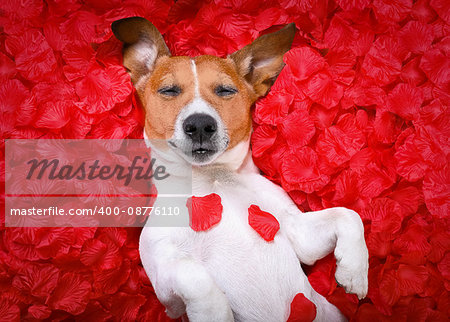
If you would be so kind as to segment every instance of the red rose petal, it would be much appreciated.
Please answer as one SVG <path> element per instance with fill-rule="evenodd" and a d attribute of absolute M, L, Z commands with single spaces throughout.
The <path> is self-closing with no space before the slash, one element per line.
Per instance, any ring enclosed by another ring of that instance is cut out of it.
<path fill-rule="evenodd" d="M 343 87 L 335 82 L 330 76 L 324 73 L 319 73 L 315 75 L 308 81 L 303 90 L 306 95 L 310 97 L 313 101 L 324 106 L 328 108 L 332 108 L 338 104 L 343 95 Z"/>
<path fill-rule="evenodd" d="M 42 235 L 42 229 L 36 228 L 24 228 L 20 229 L 16 228 L 12 228 L 4 232 L 6 243 L 5 241 L 5 246 L 9 253 L 19 258 L 33 261 L 41 259 L 40 254 L 35 247 L 44 243 Z"/>
<path fill-rule="evenodd" d="M 331 20 L 330 25 L 325 34 L 324 40 L 328 47 L 337 50 L 341 50 L 349 46 L 351 42 L 356 41 L 358 34 L 357 30 L 352 26 L 350 21 L 348 21 L 339 15 L 335 15 Z"/>
<path fill-rule="evenodd" d="M 323 156 L 329 163 L 335 167 L 337 167 L 350 160 L 352 156 L 362 148 L 365 142 L 362 134 L 354 125 L 354 119 L 352 115 L 351 120 L 347 120 L 350 115 L 342 116 L 338 123 L 341 126 L 333 126 L 325 130 L 318 138 L 316 145 L 316 149 L 319 155 Z"/>
<path fill-rule="evenodd" d="M 315 304 L 306 298 L 303 293 L 297 293 L 291 303 L 290 313 L 289 317 L 287 321 L 290 322 L 309 322 L 314 320 L 316 316 L 316 308 Z"/>
<path fill-rule="evenodd" d="M 441 273 L 446 280 L 449 281 L 450 279 L 450 253 L 447 253 L 438 265 L 438 268 Z M 448 281 L 447 283 L 446 287 L 448 291 Z"/>
<path fill-rule="evenodd" d="M 450 22 L 450 6 L 448 2 L 444 0 L 431 0 L 430 3 L 431 6 L 446 23 L 449 24 Z"/>
<path fill-rule="evenodd" d="M 308 47 L 302 47 L 298 48 L 291 49 L 284 57 L 284 61 L 291 67 L 292 75 L 301 81 L 305 80 L 326 66 L 325 59 L 315 51 Z"/>
<path fill-rule="evenodd" d="M 53 309 L 63 310 L 71 314 L 79 314 L 83 312 L 89 300 L 88 295 L 91 289 L 91 284 L 79 274 L 69 272 L 64 274 L 59 278 L 57 286 L 52 294 L 49 298 L 46 303 Z"/>
<path fill-rule="evenodd" d="M 346 90 L 342 99 L 341 104 L 344 109 L 348 109 L 354 105 L 372 107 L 376 105 L 382 106 L 385 102 L 386 94 L 383 89 L 378 87 L 361 84 L 355 84 L 354 86 Z"/>
<path fill-rule="evenodd" d="M 450 58 L 442 53 L 441 51 L 434 49 L 436 50 L 431 50 L 425 53 L 420 62 L 420 67 L 434 84 L 440 86 L 447 86 L 450 82 L 450 72 L 449 74 L 450 66 Z"/>
<path fill-rule="evenodd" d="M 117 139 L 122 138 L 128 135 L 132 132 L 133 128 L 131 123 L 119 117 L 114 114 L 109 114 L 104 117 L 102 121 L 97 124 L 95 128 L 92 129 L 89 133 L 91 138 L 106 139 Z"/>
<path fill-rule="evenodd" d="M 283 187 L 287 190 L 300 190 L 309 193 L 319 190 L 324 187 L 329 180 L 329 177 L 321 172 L 317 164 L 318 160 L 317 155 L 313 150 L 307 147 L 305 147 L 300 150 L 298 154 L 291 154 L 286 156 L 282 161 L 282 179 Z"/>
<path fill-rule="evenodd" d="M 392 91 L 388 96 L 388 102 L 389 110 L 395 113 L 408 120 L 417 119 L 420 107 L 424 99 L 423 93 L 421 89 L 407 84 L 398 84 Z"/>
<path fill-rule="evenodd" d="M 428 241 L 428 237 L 425 229 L 418 224 L 413 223 L 408 225 L 406 229 L 403 231 L 402 235 L 396 238 L 393 243 L 393 251 L 399 254 L 413 254 L 419 258 L 423 259 L 430 253 L 431 249 L 430 243 Z"/>
<path fill-rule="evenodd" d="M 222 217 L 222 212 L 223 208 L 221 203 L 221 199 L 219 195 L 214 193 L 201 197 L 194 197 L 189 198 L 186 204 L 189 212 L 190 222 L 190 227 L 195 231 L 205 231 L 211 228 L 215 225 L 219 223 Z"/>
<path fill-rule="evenodd" d="M 129 261 L 123 261 L 122 265 L 118 268 L 116 267 L 111 269 L 101 270 L 95 270 L 93 275 L 94 279 L 93 288 L 99 295 L 104 294 L 114 294 L 125 284 L 131 273 L 131 269 Z"/>
<path fill-rule="evenodd" d="M 337 284 L 335 278 L 335 267 L 336 261 L 334 256 L 331 254 L 320 260 L 313 266 L 308 268 L 306 271 L 308 278 L 308 280 L 313 288 L 320 294 L 323 296 L 327 296 L 333 293 L 337 287 Z"/>
<path fill-rule="evenodd" d="M 306 111 L 300 110 L 296 110 L 284 118 L 283 122 L 278 125 L 279 130 L 284 137 L 289 146 L 293 148 L 299 148 L 305 145 L 307 145 L 315 133 L 314 123 L 309 115 Z"/>
<path fill-rule="evenodd" d="M 418 180 L 423 177 L 425 173 L 428 168 L 428 166 L 421 156 L 417 146 L 415 135 L 411 135 L 405 140 L 404 144 L 397 149 L 394 157 L 396 161 L 396 170 L 398 174 L 404 177 L 408 180 L 413 182 Z"/>
<path fill-rule="evenodd" d="M 95 321 L 104 322 L 109 321 L 113 318 L 111 314 L 97 301 L 93 300 L 91 300 L 86 307 L 85 311 L 77 317 L 81 320 L 86 321 L 90 321 L 94 322 Z"/>
<path fill-rule="evenodd" d="M 426 268 L 422 266 L 415 266 L 399 265 L 397 272 L 397 276 L 399 281 L 399 288 L 402 296 L 405 296 L 420 293 L 424 290 L 426 283 L 428 279 L 428 272 Z"/>
<path fill-rule="evenodd" d="M 386 258 L 390 254 L 391 250 L 391 243 L 390 239 L 391 235 L 385 232 L 376 233 L 372 231 L 366 238 L 366 243 L 371 257 Z"/>
<path fill-rule="evenodd" d="M 52 75 L 57 67 L 57 62 L 53 51 L 40 31 L 36 29 L 29 29 L 22 34 L 21 36 L 8 38 L 6 45 L 11 54 L 15 56 L 15 62 L 17 70 L 27 79 L 34 81 L 46 81 L 51 78 Z"/>
<path fill-rule="evenodd" d="M 430 212 L 435 216 L 441 218 L 445 218 L 448 216 L 450 209 L 450 188 L 449 190 L 450 167 L 446 166 L 444 168 L 434 171 L 428 172 L 424 179 L 423 184 L 423 190 L 425 201 Z"/>
<path fill-rule="evenodd" d="M 280 228 L 279 222 L 274 216 L 267 212 L 263 211 L 256 205 L 251 205 L 248 209 L 249 214 L 248 219 L 249 224 L 264 240 L 269 241 L 273 241 L 276 234 Z"/>
<path fill-rule="evenodd" d="M 416 212 L 421 201 L 421 195 L 419 191 L 416 187 L 412 186 L 406 187 L 399 187 L 389 195 L 390 198 L 398 202 L 406 213 L 410 213 L 412 214 Z"/>
<path fill-rule="evenodd" d="M 105 244 L 99 240 L 95 239 L 91 239 L 86 241 L 83 247 L 83 249 L 80 255 L 80 261 L 87 266 L 95 264 L 102 261 L 108 248 L 106 244 Z"/>
<path fill-rule="evenodd" d="M 91 61 L 93 58 L 95 53 L 91 46 L 71 45 L 73 46 L 66 46 L 63 50 L 62 54 L 63 58 L 67 65 L 63 66 L 64 73 L 69 81 L 73 81 L 77 79 L 85 76 L 92 62 Z"/>
<path fill-rule="evenodd" d="M 113 316 L 121 316 L 125 320 L 131 321 L 135 321 L 140 308 L 145 302 L 146 300 L 144 296 L 139 294 L 128 294 L 120 292 L 113 297 L 112 296 L 111 307 L 111 312 Z"/>
<path fill-rule="evenodd" d="M 43 305 L 33 305 L 28 308 L 28 312 L 35 318 L 41 320 L 48 318 L 51 314 L 51 311 L 47 306 Z"/>
<path fill-rule="evenodd" d="M 273 7 L 271 8 L 267 8 L 260 12 L 257 16 L 255 20 L 255 28 L 259 31 L 264 30 L 274 25 L 284 24 L 288 23 L 288 16 L 285 11 L 280 8 Z"/>
<path fill-rule="evenodd" d="M 274 93 L 270 92 L 264 99 L 259 101 L 256 105 L 255 110 L 255 121 L 261 124 L 263 123 L 271 125 L 277 125 L 288 113 L 289 107 L 293 101 L 293 96 L 286 92 L 282 92 Z"/>
<path fill-rule="evenodd" d="M 252 153 L 254 157 L 259 157 L 269 148 L 273 145 L 276 139 L 276 130 L 272 126 L 264 125 L 260 125 L 253 131 L 252 136 Z"/>
<path fill-rule="evenodd" d="M 414 53 L 423 53 L 428 50 L 434 38 L 433 31 L 432 27 L 426 24 L 415 21 L 410 21 L 401 29 L 400 34 L 400 40 L 403 45 L 410 51 Z"/>
<path fill-rule="evenodd" d="M 96 25 L 99 25 L 101 22 L 101 18 L 92 12 L 80 10 L 78 11 L 74 11 L 64 22 L 60 27 L 61 31 L 65 34 L 70 36 L 71 42 L 75 42 L 88 43 L 96 36 Z"/>
<path fill-rule="evenodd" d="M 18 108 L 25 100 L 29 96 L 29 92 L 27 88 L 23 84 L 23 83 L 16 79 L 6 80 L 2 85 L 0 89 L 0 108 L 3 113 L 12 113 L 16 111 L 16 109 L 20 111 Z M 11 95 L 12 92 L 15 95 Z"/>
<path fill-rule="evenodd" d="M 361 10 L 365 8 L 370 4 L 370 0 L 358 0 L 350 2 L 348 1 L 342 0 L 338 0 L 337 2 L 342 9 L 346 10 L 357 9 Z"/>
<path fill-rule="evenodd" d="M 373 304 L 365 303 L 359 307 L 359 308 L 355 316 L 355 318 L 359 321 L 368 321 L 374 319 L 381 321 L 386 317 L 381 313 L 377 309 Z"/>
<path fill-rule="evenodd" d="M 48 265 L 28 264 L 27 266 L 23 267 L 21 272 L 16 275 L 12 283 L 14 287 L 22 291 L 31 295 L 45 299 L 55 288 L 58 282 L 59 270 L 55 266 L 47 264 Z"/>
<path fill-rule="evenodd" d="M 396 233 L 400 230 L 403 217 L 403 213 L 400 206 L 394 201 L 386 198 L 377 198 L 372 201 L 361 213 L 361 218 L 371 220 L 372 232 L 387 232 L 392 234 Z"/>
<path fill-rule="evenodd" d="M 403 122 L 397 118 L 394 114 L 383 110 L 377 110 L 375 120 L 373 125 L 374 133 L 374 137 L 370 138 L 378 141 L 382 143 L 390 143 L 395 142 L 396 138 L 400 133 Z"/>
<path fill-rule="evenodd" d="M 450 233 L 447 231 L 439 231 L 437 228 L 436 231 L 430 236 L 429 237 L 430 240 L 431 250 L 427 257 L 432 263 L 440 262 L 450 247 Z"/>
<path fill-rule="evenodd" d="M 374 0 L 373 4 L 376 17 L 382 22 L 397 22 L 404 19 L 411 9 L 412 5 L 412 0 L 401 0 L 397 1 L 379 0 Z"/>
<path fill-rule="evenodd" d="M 419 0 L 414 3 L 411 13 L 411 16 L 419 21 L 424 22 L 428 22 L 432 21 L 436 17 L 436 13 L 429 4 L 429 0 Z"/>
<path fill-rule="evenodd" d="M 0 52 L 0 76 L 6 78 L 4 79 L 9 78 L 13 76 L 16 72 L 15 64 L 9 57 L 4 54 Z"/>
<path fill-rule="evenodd" d="M 358 309 L 359 301 L 355 294 L 350 294 L 345 292 L 344 288 L 338 286 L 330 296 L 327 296 L 327 300 L 338 308 L 345 317 L 349 319 L 353 317 Z"/>
<path fill-rule="evenodd" d="M 69 111 L 74 108 L 74 104 L 66 102 L 61 101 L 57 102 L 42 104 L 37 112 L 35 126 L 45 128 L 56 129 L 64 127 L 70 120 Z"/>
<path fill-rule="evenodd" d="M 399 51 L 399 47 L 398 40 L 392 37 L 386 37 L 380 37 L 375 41 L 367 54 L 361 67 L 363 73 L 373 80 L 377 85 L 382 86 L 393 82 L 400 73 L 402 60 L 404 53 Z"/>
<path fill-rule="evenodd" d="M 20 311 L 19 307 L 15 304 L 9 301 L 2 299 L 0 299 L 0 313 L 2 318 L 6 321 L 20 321 Z"/>
<path fill-rule="evenodd" d="M 381 297 L 388 305 L 392 306 L 397 303 L 397 302 L 400 297 L 400 291 L 398 279 L 396 272 L 391 270 L 383 274 L 383 276 L 379 286 L 380 288 L 380 293 Z"/>
<path fill-rule="evenodd" d="M 402 69 L 400 77 L 403 81 L 409 84 L 416 86 L 423 84 L 426 80 L 427 79 L 425 73 L 421 70 L 419 66 L 421 57 L 416 57 L 403 66 Z"/>
<path fill-rule="evenodd" d="M 326 57 L 325 57 L 330 67 L 329 70 L 333 77 L 336 81 L 348 86 L 353 82 L 356 73 L 353 68 L 356 63 L 356 58 L 353 52 L 344 49 L 339 51 L 331 51 L 327 53 Z"/>

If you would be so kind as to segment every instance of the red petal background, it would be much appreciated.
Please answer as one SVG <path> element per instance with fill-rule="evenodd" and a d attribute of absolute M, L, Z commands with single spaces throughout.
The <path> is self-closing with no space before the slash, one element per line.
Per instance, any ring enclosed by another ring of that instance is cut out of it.
<path fill-rule="evenodd" d="M 354 295 L 346 295 L 334 280 L 334 261 L 331 255 L 307 269 L 312 285 L 354 321 L 444 321 L 450 314 L 449 170 L 450 36 L 450 6 L 447 0 L 405 0 L 309 1 L 273 0 L 145 1 L 12 0 L 0 2 L 0 106 L 1 110 L 0 131 L 3 138 L 142 138 L 142 116 L 136 103 L 129 78 L 120 64 L 120 43 L 113 38 L 109 28 L 112 21 L 128 16 L 141 15 L 152 21 L 163 34 L 174 55 L 212 54 L 224 56 L 245 45 L 272 26 L 294 21 L 299 29 L 293 48 L 285 57 L 286 66 L 268 96 L 257 103 L 254 111 L 255 133 L 252 139 L 255 162 L 271 180 L 283 186 L 305 212 L 335 206 L 346 206 L 359 212 L 364 222 L 370 255 L 369 292 L 367 299 L 358 302 Z M 168 320 L 141 266 L 137 249 L 140 229 L 126 228 L 5 229 L 2 223 L 0 245 L 0 318 L 8 321 L 41 319 L 60 320 L 75 317 L 79 320 Z"/>

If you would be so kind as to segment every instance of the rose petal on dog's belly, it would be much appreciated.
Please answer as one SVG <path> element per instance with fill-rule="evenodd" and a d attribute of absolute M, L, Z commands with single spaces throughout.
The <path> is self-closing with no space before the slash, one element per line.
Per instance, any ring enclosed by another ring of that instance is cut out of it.
<path fill-rule="evenodd" d="M 222 205 L 220 196 L 214 193 L 201 197 L 196 197 L 194 196 L 188 199 L 186 203 L 189 213 L 190 223 L 190 227 L 195 231 L 204 231 L 209 229 L 213 226 L 220 222 L 222 215 L 223 206 Z"/>
<path fill-rule="evenodd" d="M 316 316 L 316 308 L 315 304 L 305 297 L 303 293 L 299 293 L 298 292 L 291 303 L 291 310 L 290 315 L 287 322 L 309 322 L 314 320 Z"/>
<path fill-rule="evenodd" d="M 269 241 L 273 240 L 280 227 L 280 226 L 276 218 L 271 214 L 267 212 L 263 211 L 256 205 L 251 205 L 248 209 L 249 216 L 248 218 L 249 224 L 264 240 Z"/>

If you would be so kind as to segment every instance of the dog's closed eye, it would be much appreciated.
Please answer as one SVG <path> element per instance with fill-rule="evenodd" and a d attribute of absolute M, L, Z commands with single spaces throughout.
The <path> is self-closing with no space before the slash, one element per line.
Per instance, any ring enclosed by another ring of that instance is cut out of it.
<path fill-rule="evenodd" d="M 162 95 L 171 97 L 175 97 L 181 94 L 181 89 L 179 86 L 175 85 L 171 85 L 169 86 L 165 86 L 158 89 L 158 93 Z"/>
<path fill-rule="evenodd" d="M 218 96 L 222 97 L 226 97 L 231 96 L 237 93 L 238 91 L 237 89 L 229 85 L 218 85 L 214 90 L 215 94 Z"/>

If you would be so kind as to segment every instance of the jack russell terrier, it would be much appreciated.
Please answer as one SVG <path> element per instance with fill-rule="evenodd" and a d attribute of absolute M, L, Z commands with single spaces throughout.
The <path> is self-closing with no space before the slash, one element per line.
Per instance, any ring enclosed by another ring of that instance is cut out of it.
<path fill-rule="evenodd" d="M 363 224 L 357 212 L 344 208 L 334 208 L 303 214 L 284 190 L 261 175 L 252 160 L 249 141 L 252 129 L 251 107 L 258 98 L 266 95 L 283 67 L 283 55 L 290 49 L 295 33 L 295 24 L 290 24 L 276 32 L 262 36 L 224 59 L 209 55 L 194 57 L 172 56 L 161 35 L 156 28 L 144 18 L 134 17 L 115 21 L 112 25 L 113 34 L 124 43 L 123 64 L 129 73 L 145 111 L 145 138 L 165 140 L 181 159 L 191 167 L 193 196 L 219 195 L 223 209 L 221 220 L 205 231 L 195 231 L 188 227 L 153 227 L 147 223 L 140 236 L 140 257 L 157 295 L 170 318 L 187 317 L 191 321 L 286 321 L 290 314 L 290 305 L 296 294 L 301 293 L 316 305 L 316 321 L 341 321 L 345 319 L 339 310 L 311 287 L 300 264 L 310 265 L 333 251 L 337 261 L 335 280 L 349 292 L 357 294 L 360 299 L 366 297 L 368 286 L 368 253 L 365 242 Z M 266 241 L 248 224 L 251 205 L 257 205 L 280 225 L 272 240 Z M 158 151 L 152 147 L 152 154 Z"/>

